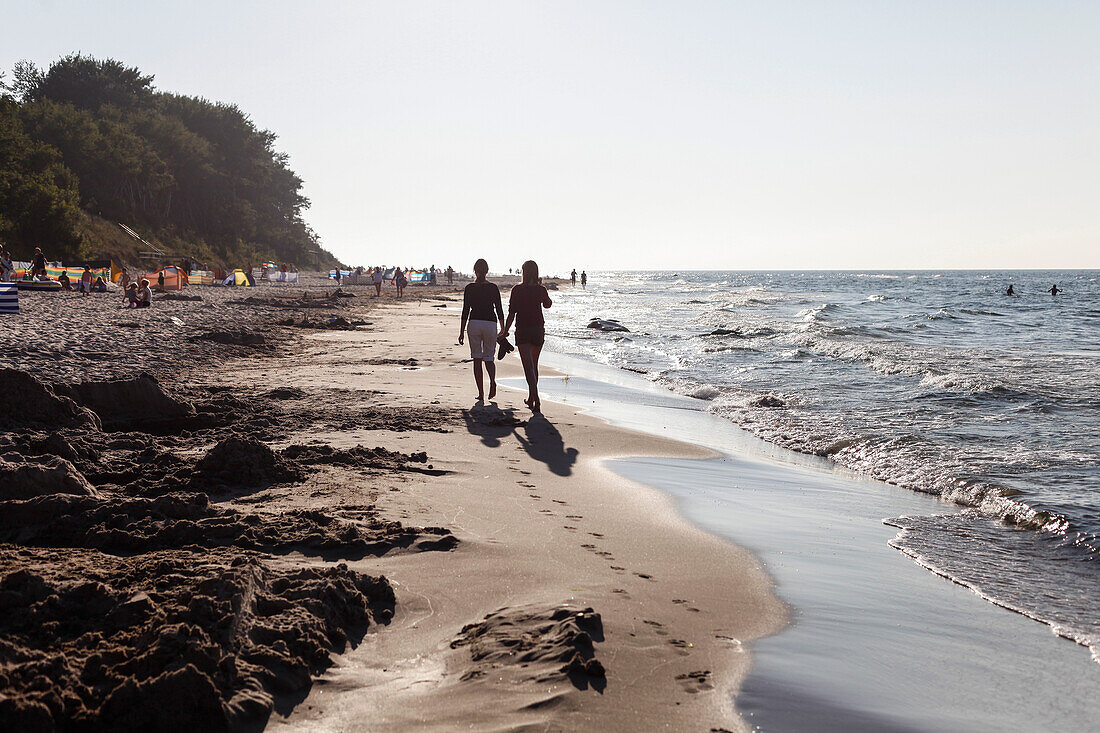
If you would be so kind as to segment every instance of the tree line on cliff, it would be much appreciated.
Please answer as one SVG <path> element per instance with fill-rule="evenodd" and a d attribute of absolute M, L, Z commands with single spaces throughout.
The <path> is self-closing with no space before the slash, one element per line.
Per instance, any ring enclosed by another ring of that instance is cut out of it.
<path fill-rule="evenodd" d="M 241 264 L 269 258 L 307 268 L 327 268 L 337 263 L 302 217 L 309 203 L 302 193 L 302 180 L 289 168 L 287 156 L 275 149 L 276 135 L 260 128 L 236 105 L 156 90 L 152 76 L 116 61 L 71 54 L 43 70 L 28 62 L 17 63 L 9 75 L 0 75 L 0 241 L 22 258 L 40 245 L 53 260 L 122 255 L 113 250 L 134 247 L 116 224 L 124 223 L 174 255 L 217 264 Z"/>

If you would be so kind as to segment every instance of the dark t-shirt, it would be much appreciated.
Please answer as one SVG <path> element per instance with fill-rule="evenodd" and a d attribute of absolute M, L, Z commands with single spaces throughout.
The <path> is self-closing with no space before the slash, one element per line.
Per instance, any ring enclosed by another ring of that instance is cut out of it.
<path fill-rule="evenodd" d="M 543 307 L 549 308 L 552 304 L 546 288 L 539 283 L 525 284 L 521 283 L 513 287 L 510 294 L 509 312 L 516 315 L 516 329 L 544 329 Z"/>
<path fill-rule="evenodd" d="M 463 319 L 493 322 L 504 320 L 501 297 L 498 286 L 491 282 L 473 282 L 466 285 L 464 290 L 463 309 Z"/>
<path fill-rule="evenodd" d="M 44 254 L 40 253 L 36 253 L 32 259 L 32 266 L 37 269 L 44 268 L 45 266 L 45 258 Z"/>

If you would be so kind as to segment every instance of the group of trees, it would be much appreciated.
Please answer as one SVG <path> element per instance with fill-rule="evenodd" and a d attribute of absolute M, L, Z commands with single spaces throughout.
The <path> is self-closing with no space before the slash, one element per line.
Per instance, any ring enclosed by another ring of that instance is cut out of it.
<path fill-rule="evenodd" d="M 20 257 L 39 245 L 60 259 L 103 255 L 87 222 L 94 217 L 127 224 L 180 256 L 224 263 L 267 257 L 305 267 L 330 267 L 336 259 L 319 246 L 318 238 L 301 217 L 309 202 L 301 193 L 302 181 L 288 166 L 287 156 L 275 150 L 275 134 L 261 129 L 235 105 L 158 91 L 152 77 L 116 61 L 73 55 L 60 59 L 44 71 L 27 62 L 19 62 L 8 77 L 0 78 L 0 240 Z"/>

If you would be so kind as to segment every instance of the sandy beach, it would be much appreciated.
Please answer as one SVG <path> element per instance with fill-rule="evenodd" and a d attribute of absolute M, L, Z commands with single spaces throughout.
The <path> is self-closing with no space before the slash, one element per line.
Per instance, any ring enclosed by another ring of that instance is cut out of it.
<path fill-rule="evenodd" d="M 452 293 L 377 302 L 358 287 L 342 299 L 322 282 L 297 290 L 269 287 L 246 291 L 191 288 L 203 301 L 157 301 L 136 330 L 179 345 L 176 351 L 140 346 L 127 358 L 101 357 L 111 344 L 135 342 L 119 324 L 139 320 L 113 300 L 83 299 L 78 313 L 47 300 L 25 309 L 18 328 L 69 333 L 68 360 L 44 359 L 27 350 L 7 355 L 3 377 L 24 400 L 5 416 L 0 602 L 4 607 L 0 717 L 8 726 L 149 728 L 185 722 L 208 729 L 383 730 L 430 729 L 745 729 L 732 700 L 749 666 L 748 642 L 782 627 L 787 616 L 758 562 L 748 553 L 685 522 L 667 497 L 619 476 L 602 464 L 610 457 L 709 457 L 711 451 L 613 427 L 568 406 L 544 403 L 544 415 L 532 417 L 515 391 L 503 389 L 494 404 L 475 404 L 467 349 L 456 344 L 458 313 Z M 502 378 L 521 373 L 514 354 L 501 363 Z M 56 374 L 33 367 L 57 362 Z"/>

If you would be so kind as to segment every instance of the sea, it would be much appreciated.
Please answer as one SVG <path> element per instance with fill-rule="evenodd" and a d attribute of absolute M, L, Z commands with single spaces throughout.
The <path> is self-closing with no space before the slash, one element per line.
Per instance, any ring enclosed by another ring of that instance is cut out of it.
<path fill-rule="evenodd" d="M 1049 625 L 1058 634 L 1088 647 L 1100 663 L 1100 271 L 956 271 L 594 272 L 586 286 L 559 290 L 547 319 L 547 348 L 634 372 L 670 390 L 699 400 L 705 409 L 776 445 L 824 459 L 899 488 L 929 494 L 966 510 L 882 519 L 898 531 L 891 545 L 921 565 L 974 591 L 989 601 Z M 619 322 L 625 331 L 590 328 L 594 319 Z"/>

